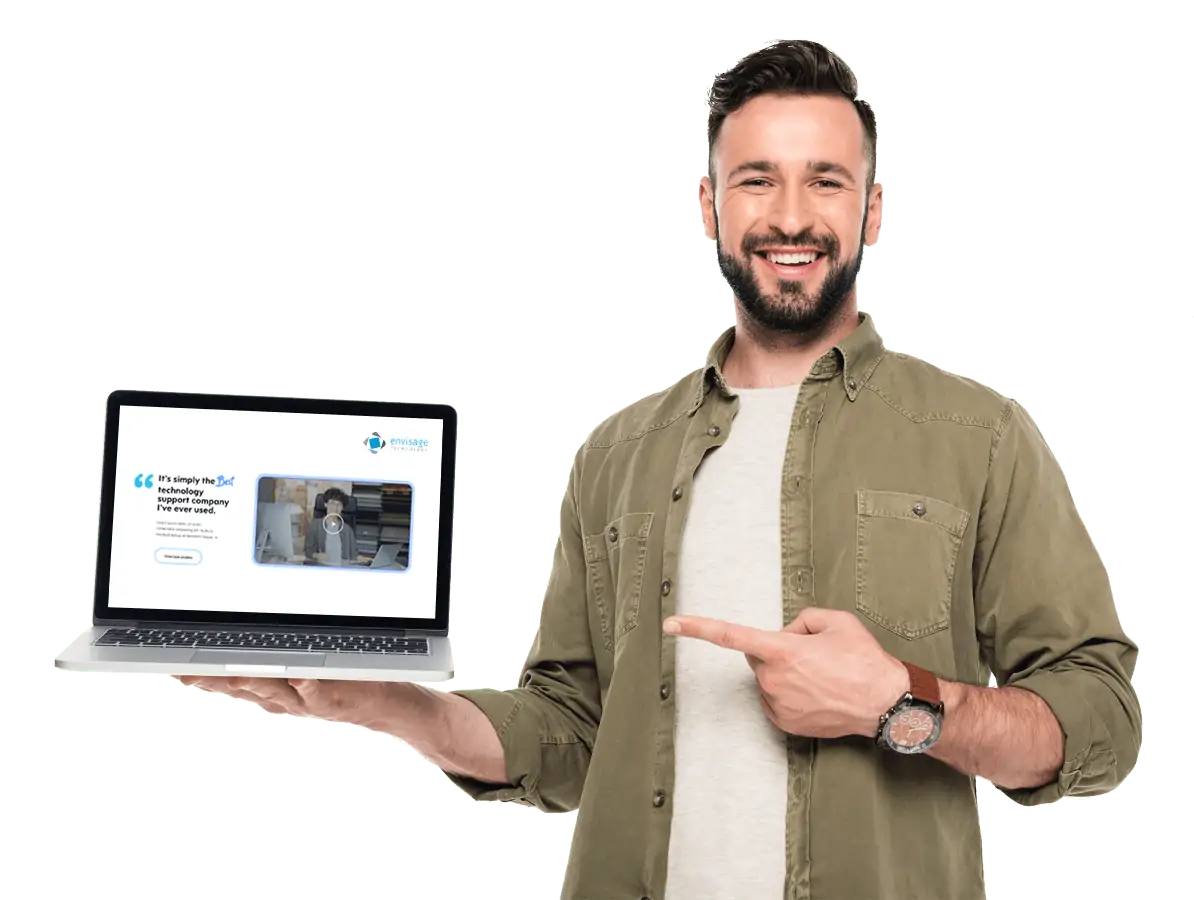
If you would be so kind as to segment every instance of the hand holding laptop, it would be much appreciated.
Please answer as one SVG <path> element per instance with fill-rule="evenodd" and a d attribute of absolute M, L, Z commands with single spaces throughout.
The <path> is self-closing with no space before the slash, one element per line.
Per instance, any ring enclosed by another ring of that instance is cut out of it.
<path fill-rule="evenodd" d="M 491 722 L 477 706 L 463 697 L 408 682 L 373 682 L 349 680 L 221 677 L 174 675 L 183 684 L 253 702 L 272 713 L 304 716 L 358 725 L 399 738 L 441 769 L 492 784 L 508 784 L 504 748 Z"/>
<path fill-rule="evenodd" d="M 402 713 L 415 711 L 417 698 L 409 683 L 350 680 L 336 680 L 174 675 L 181 683 L 214 693 L 219 693 L 256 703 L 268 712 L 311 717 L 369 727 Z"/>

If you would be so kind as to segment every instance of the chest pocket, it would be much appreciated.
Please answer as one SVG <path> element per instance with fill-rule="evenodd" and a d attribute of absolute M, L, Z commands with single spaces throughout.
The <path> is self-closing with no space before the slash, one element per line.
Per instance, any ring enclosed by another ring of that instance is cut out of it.
<path fill-rule="evenodd" d="M 651 512 L 625 514 L 610 522 L 602 533 L 584 536 L 589 585 L 599 612 L 605 647 L 612 652 L 620 640 L 637 625 L 649 536 L 653 517 Z"/>
<path fill-rule="evenodd" d="M 941 500 L 924 495 L 863 489 L 857 492 L 856 607 L 858 612 L 905 639 L 917 639 L 949 627 L 955 563 L 971 513 Z"/>

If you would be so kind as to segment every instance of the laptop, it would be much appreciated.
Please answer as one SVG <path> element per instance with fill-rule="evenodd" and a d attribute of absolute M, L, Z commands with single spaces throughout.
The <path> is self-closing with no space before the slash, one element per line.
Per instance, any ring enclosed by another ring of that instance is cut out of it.
<path fill-rule="evenodd" d="M 129 391 L 116 391 L 108 397 L 92 624 L 54 660 L 57 667 L 70 670 L 389 681 L 445 681 L 455 675 L 448 633 L 452 522 L 457 428 L 455 409 L 445 405 Z"/>

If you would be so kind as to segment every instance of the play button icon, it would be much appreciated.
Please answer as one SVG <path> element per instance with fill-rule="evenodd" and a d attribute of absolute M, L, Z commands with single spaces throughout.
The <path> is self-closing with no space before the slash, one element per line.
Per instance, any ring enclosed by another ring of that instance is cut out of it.
<path fill-rule="evenodd" d="M 323 527 L 326 532 L 331 535 L 337 535 L 343 530 L 344 522 L 342 518 L 339 514 L 332 513 L 325 516 L 323 520 Z"/>

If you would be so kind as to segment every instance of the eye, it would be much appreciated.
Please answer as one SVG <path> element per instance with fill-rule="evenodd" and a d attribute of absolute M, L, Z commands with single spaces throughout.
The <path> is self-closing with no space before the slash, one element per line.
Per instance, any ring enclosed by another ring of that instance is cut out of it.
<path fill-rule="evenodd" d="M 841 184 L 835 181 L 828 179 L 821 179 L 813 183 L 817 186 L 825 186 L 831 188 L 840 188 Z M 765 179 L 757 178 L 745 181 L 741 183 L 744 186 L 755 186 L 753 185 L 766 186 L 768 183 Z"/>

